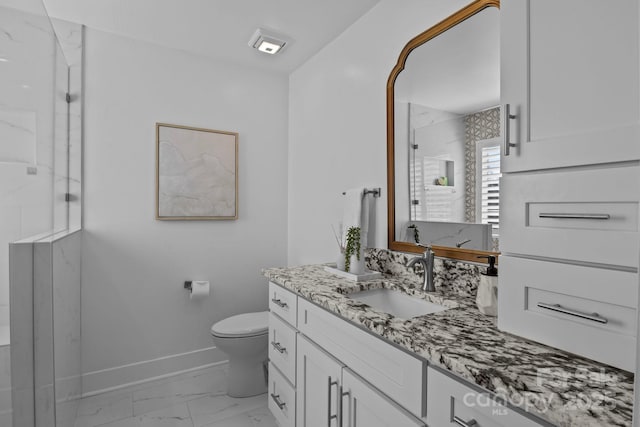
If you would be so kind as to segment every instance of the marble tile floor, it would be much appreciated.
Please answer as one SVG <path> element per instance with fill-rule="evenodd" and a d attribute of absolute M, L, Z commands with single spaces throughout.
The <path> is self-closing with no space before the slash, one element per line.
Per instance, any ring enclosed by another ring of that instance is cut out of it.
<path fill-rule="evenodd" d="M 74 427 L 257 427 L 278 427 L 277 423 L 267 408 L 267 394 L 242 399 L 232 398 L 225 395 L 227 366 L 222 365 L 169 378 L 85 398 L 80 401 L 76 418 Z"/>

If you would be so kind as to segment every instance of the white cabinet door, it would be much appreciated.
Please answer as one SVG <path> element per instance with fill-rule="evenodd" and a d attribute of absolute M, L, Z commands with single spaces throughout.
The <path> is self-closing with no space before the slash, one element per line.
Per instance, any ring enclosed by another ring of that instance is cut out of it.
<path fill-rule="evenodd" d="M 632 160 L 640 158 L 639 97 L 638 0 L 618 0 L 611 2 L 596 0 L 502 0 L 501 5 L 501 100 L 509 105 L 516 119 L 508 120 L 511 143 L 515 144 L 508 155 L 502 150 L 502 172 L 509 172 Z"/>
<path fill-rule="evenodd" d="M 424 423 L 405 410 L 358 377 L 348 369 L 343 368 L 342 383 L 340 399 L 342 421 L 341 426 L 350 427 L 395 427 L 400 426 L 407 427 L 418 426 L 425 427 Z"/>
<path fill-rule="evenodd" d="M 299 334 L 297 345 L 297 375 L 296 414 L 297 426 L 306 427 L 339 427 L 339 410 L 340 400 L 339 396 L 341 384 L 341 372 L 343 365 L 303 336 Z"/>
<path fill-rule="evenodd" d="M 548 424 L 536 421 L 512 410 L 493 400 L 488 393 L 479 392 L 429 367 L 428 373 L 427 410 L 427 422 L 429 426 L 438 427 L 455 426 L 492 427 L 540 427 Z"/>

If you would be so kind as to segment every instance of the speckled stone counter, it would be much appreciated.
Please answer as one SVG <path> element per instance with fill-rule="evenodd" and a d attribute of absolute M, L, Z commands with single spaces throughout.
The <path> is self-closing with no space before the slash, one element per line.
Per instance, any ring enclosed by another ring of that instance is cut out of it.
<path fill-rule="evenodd" d="M 386 251 L 369 252 L 367 261 L 369 268 L 383 272 L 383 278 L 362 282 L 354 282 L 326 272 L 321 264 L 291 268 L 270 268 L 264 270 L 264 275 L 271 281 L 358 325 L 439 367 L 453 373 L 458 377 L 487 389 L 508 402 L 558 426 L 630 426 L 632 422 L 633 390 L 633 374 L 499 331 L 495 325 L 495 318 L 485 316 L 476 309 L 474 297 L 479 266 L 459 263 L 444 264 L 439 259 L 435 269 L 437 293 L 425 293 L 420 290 L 421 278 L 403 268 L 403 259 L 390 260 L 386 258 L 407 256 Z M 367 305 L 348 299 L 346 295 L 362 290 L 385 287 L 413 295 L 444 306 L 447 310 L 406 320 L 373 309 Z"/>

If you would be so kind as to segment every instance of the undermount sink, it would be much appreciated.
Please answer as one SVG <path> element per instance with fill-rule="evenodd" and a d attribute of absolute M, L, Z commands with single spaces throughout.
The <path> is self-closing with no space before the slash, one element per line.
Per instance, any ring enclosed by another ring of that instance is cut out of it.
<path fill-rule="evenodd" d="M 381 289 L 374 289 L 362 291 L 347 295 L 348 298 L 371 306 L 375 310 L 388 313 L 396 317 L 407 319 L 418 316 L 435 313 L 446 310 L 446 307 L 393 290 L 383 288 Z"/>

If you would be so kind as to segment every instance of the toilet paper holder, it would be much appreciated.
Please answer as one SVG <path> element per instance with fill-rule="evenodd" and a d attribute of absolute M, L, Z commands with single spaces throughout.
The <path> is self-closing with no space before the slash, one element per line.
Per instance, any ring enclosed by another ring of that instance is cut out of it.
<path fill-rule="evenodd" d="M 192 289 L 192 281 L 185 281 L 184 284 L 184 289 L 188 289 L 190 292 Z"/>

